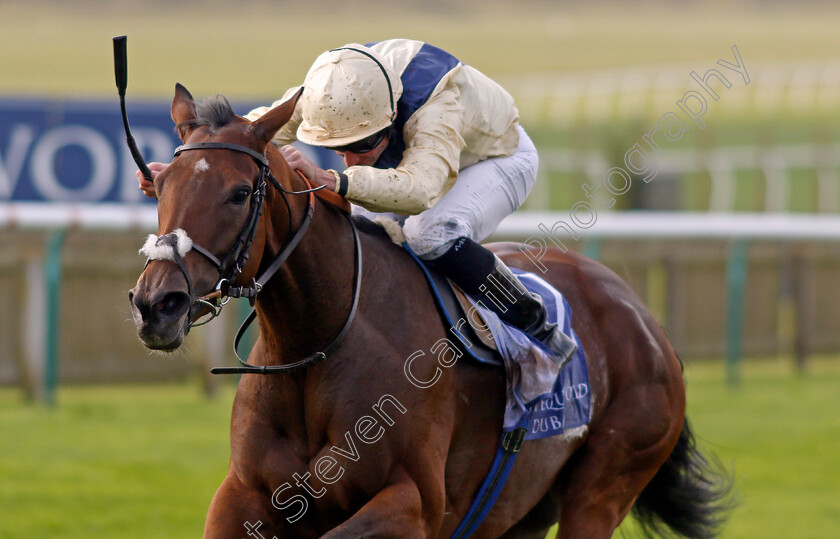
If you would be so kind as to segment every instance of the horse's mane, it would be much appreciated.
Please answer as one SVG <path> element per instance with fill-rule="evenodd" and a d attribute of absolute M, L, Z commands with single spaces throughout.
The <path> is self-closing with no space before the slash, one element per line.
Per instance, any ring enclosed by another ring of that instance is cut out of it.
<path fill-rule="evenodd" d="M 194 119 L 179 123 L 175 128 L 181 133 L 203 126 L 209 127 L 212 131 L 230 124 L 236 115 L 232 107 L 226 98 L 222 94 L 215 97 L 206 99 L 196 104 L 195 109 L 196 114 Z"/>

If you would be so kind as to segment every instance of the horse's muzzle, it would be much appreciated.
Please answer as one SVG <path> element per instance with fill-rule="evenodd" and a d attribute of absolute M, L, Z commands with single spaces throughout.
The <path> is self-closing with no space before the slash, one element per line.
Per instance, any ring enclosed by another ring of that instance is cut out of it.
<path fill-rule="evenodd" d="M 184 340 L 187 325 L 186 320 L 189 314 L 192 303 L 190 296 L 184 291 L 164 291 L 156 293 L 146 290 L 141 284 L 128 293 L 132 314 L 140 339 L 148 348 L 163 351 L 171 351 L 177 349 Z"/>

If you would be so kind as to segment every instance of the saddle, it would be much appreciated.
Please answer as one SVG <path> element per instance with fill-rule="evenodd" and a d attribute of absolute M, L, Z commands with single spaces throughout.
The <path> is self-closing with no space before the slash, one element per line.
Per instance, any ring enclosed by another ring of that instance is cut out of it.
<path fill-rule="evenodd" d="M 489 331 L 477 331 L 476 328 L 487 328 L 488 324 L 481 315 L 472 305 L 465 293 L 453 282 L 436 271 L 421 263 L 420 267 L 425 273 L 441 315 L 446 321 L 450 329 L 450 339 L 463 355 L 483 363 L 500 366 L 504 365 L 497 353 L 497 347 Z"/>

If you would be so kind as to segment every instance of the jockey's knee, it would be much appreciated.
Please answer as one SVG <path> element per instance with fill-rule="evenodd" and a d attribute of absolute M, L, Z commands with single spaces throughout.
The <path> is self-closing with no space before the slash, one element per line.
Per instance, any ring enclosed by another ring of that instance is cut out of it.
<path fill-rule="evenodd" d="M 462 237 L 471 237 L 470 226 L 462 220 L 452 217 L 438 219 L 420 214 L 408 218 L 403 226 L 403 230 L 407 243 L 413 252 L 420 258 L 424 260 L 432 260 L 438 258 L 448 251 L 456 240 Z"/>

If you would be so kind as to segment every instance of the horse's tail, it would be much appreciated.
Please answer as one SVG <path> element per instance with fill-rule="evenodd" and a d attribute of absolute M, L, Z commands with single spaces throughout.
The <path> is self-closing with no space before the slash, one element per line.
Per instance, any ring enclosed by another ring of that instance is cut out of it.
<path fill-rule="evenodd" d="M 730 495 L 732 488 L 732 478 L 718 462 L 710 463 L 698 449 L 692 432 L 686 419 L 675 447 L 666 461 L 639 496 L 633 508 L 634 516 L 648 536 L 655 534 L 662 537 L 665 526 L 682 536 L 694 539 L 710 538 L 716 535 L 720 526 L 725 522 L 732 507 Z"/>

